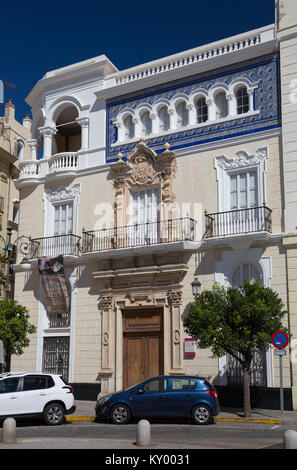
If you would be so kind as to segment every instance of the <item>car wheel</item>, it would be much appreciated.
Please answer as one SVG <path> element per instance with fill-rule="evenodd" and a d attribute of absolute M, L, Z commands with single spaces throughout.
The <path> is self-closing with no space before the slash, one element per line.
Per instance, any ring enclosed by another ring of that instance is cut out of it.
<path fill-rule="evenodd" d="M 115 424 L 126 424 L 130 421 L 131 415 L 129 408 L 125 405 L 121 404 L 119 404 L 112 407 L 110 415 L 111 419 L 111 421 Z"/>
<path fill-rule="evenodd" d="M 43 414 L 44 420 L 47 425 L 59 425 L 63 423 L 64 421 L 65 414 L 65 410 L 62 404 L 58 403 L 51 403 L 45 407 Z"/>
<path fill-rule="evenodd" d="M 194 423 L 197 424 L 202 425 L 206 425 L 210 424 L 213 420 L 213 415 L 211 410 L 207 405 L 203 404 L 198 404 L 200 405 L 195 406 L 192 412 L 192 418 Z"/>

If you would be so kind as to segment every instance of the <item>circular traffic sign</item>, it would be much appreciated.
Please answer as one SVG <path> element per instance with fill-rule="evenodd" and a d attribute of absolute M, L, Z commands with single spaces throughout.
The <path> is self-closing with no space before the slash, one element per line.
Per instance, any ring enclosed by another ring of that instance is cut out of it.
<path fill-rule="evenodd" d="M 289 339 L 288 334 L 282 331 L 278 331 L 274 333 L 272 337 L 272 344 L 278 349 L 285 349 L 289 342 Z"/>

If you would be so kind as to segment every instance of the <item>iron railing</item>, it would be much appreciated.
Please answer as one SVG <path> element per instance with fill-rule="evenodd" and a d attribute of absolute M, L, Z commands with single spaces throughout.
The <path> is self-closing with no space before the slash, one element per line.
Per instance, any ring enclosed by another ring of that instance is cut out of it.
<path fill-rule="evenodd" d="M 265 206 L 259 206 L 261 207 L 256 207 L 209 214 L 205 213 L 206 220 L 206 224 L 204 238 L 208 238 L 238 234 L 265 231 L 272 233 L 272 222 L 271 218 L 272 210 Z"/>
<path fill-rule="evenodd" d="M 192 219 L 188 217 L 184 218 L 145 223 L 105 229 L 94 231 L 87 231 L 83 232 L 82 241 L 82 251 L 87 252 L 100 251 L 114 249 L 142 246 L 190 240 L 193 241 L 195 235 L 194 231 L 196 222 Z"/>
<path fill-rule="evenodd" d="M 69 255 L 74 255 L 79 256 L 79 251 L 80 241 L 81 237 L 73 234 L 66 234 L 62 235 L 58 235 L 47 237 L 32 239 L 32 241 L 34 244 L 34 249 L 29 258 L 39 258 L 48 256 Z"/>

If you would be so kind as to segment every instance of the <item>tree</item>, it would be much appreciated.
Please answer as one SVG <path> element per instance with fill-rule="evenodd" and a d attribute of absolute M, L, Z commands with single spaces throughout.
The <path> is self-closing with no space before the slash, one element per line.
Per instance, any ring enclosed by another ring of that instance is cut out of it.
<path fill-rule="evenodd" d="M 244 413 L 246 417 L 251 416 L 250 386 L 251 364 L 255 348 L 268 350 L 273 333 L 280 330 L 286 331 L 281 322 L 287 312 L 283 310 L 284 306 L 282 301 L 272 289 L 261 286 L 258 281 L 252 282 L 246 281 L 243 286 L 237 288 L 233 287 L 226 288 L 215 285 L 212 290 L 206 290 L 200 295 L 195 298 L 195 302 L 191 304 L 189 313 L 184 321 L 185 331 L 195 339 L 199 348 L 203 349 L 210 348 L 215 357 L 221 357 L 227 353 L 234 357 L 240 364 L 243 372 L 243 397 Z"/>
<path fill-rule="evenodd" d="M 26 307 L 22 306 L 16 301 L 12 299 L 4 299 L 0 301 L 0 339 L 3 343 L 6 354 L 6 371 L 10 371 L 11 359 L 12 354 L 20 355 L 23 353 L 23 349 L 28 346 L 30 341 L 27 335 L 35 333 L 36 327 L 29 323 L 29 313 Z"/>

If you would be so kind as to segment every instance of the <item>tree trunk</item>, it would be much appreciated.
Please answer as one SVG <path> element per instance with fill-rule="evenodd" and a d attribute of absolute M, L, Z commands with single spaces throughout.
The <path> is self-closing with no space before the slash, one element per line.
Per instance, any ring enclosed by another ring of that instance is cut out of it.
<path fill-rule="evenodd" d="M 249 368 L 244 368 L 243 377 L 243 397 L 244 415 L 247 419 L 248 418 L 252 416 L 251 409 L 250 387 L 250 368 L 248 367 Z"/>

